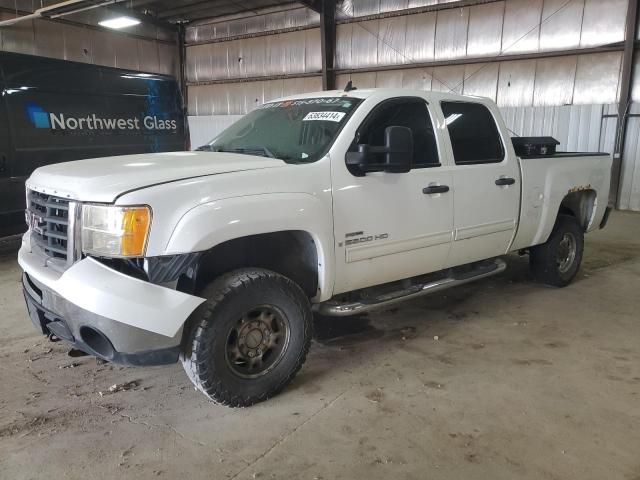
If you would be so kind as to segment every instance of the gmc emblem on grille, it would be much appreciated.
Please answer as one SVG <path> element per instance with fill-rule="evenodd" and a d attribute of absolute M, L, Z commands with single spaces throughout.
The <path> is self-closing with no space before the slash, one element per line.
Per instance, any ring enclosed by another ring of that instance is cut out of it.
<path fill-rule="evenodd" d="M 26 211 L 25 214 L 27 226 L 32 230 L 38 234 L 43 235 L 44 233 L 43 229 L 40 224 L 44 222 L 43 218 L 29 211 Z"/>

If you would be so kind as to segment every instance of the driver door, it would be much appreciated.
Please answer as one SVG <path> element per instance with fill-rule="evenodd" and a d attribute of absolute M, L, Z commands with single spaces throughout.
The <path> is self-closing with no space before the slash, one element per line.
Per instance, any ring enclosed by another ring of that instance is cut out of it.
<path fill-rule="evenodd" d="M 360 177 L 345 166 L 345 158 L 332 158 L 332 171 L 336 268 L 335 294 L 384 283 L 438 270 L 444 267 L 451 247 L 453 226 L 453 191 L 447 188 L 452 186 L 452 173 L 449 165 L 441 165 L 441 146 L 435 131 L 426 100 L 418 97 L 399 97 L 377 104 L 359 127 L 350 150 L 357 150 L 357 145 L 384 146 L 384 130 L 389 126 L 402 126 L 412 129 L 414 146 L 412 169 L 406 173 L 370 172 Z"/>

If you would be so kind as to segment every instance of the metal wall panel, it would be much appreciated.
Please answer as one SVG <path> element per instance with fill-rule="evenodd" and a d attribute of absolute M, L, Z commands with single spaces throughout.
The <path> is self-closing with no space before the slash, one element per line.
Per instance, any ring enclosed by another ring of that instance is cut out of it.
<path fill-rule="evenodd" d="M 502 34 L 502 25 L 504 18 L 505 2 L 503 1 L 476 6 L 470 9 L 466 54 L 471 57 L 498 55 L 500 53 Z"/>
<path fill-rule="evenodd" d="M 311 29 L 251 38 L 247 38 L 209 44 L 189 46 L 186 50 L 186 70 L 187 80 L 191 82 L 201 82 L 227 79 L 318 72 L 321 70 L 321 60 L 319 36 L 319 29 Z"/>
<path fill-rule="evenodd" d="M 618 85 L 620 73 L 622 56 L 622 52 L 612 52 L 607 53 L 578 56 L 577 66 L 573 99 L 573 104 L 593 104 L 601 102 L 612 103 L 617 101 L 618 93 Z"/>
<path fill-rule="evenodd" d="M 159 70 L 159 53 L 155 42 L 149 40 L 139 39 L 137 41 L 139 64 L 139 69 L 143 71 L 156 72 Z"/>
<path fill-rule="evenodd" d="M 488 63 L 484 64 L 478 64 L 466 65 L 465 69 L 463 91 L 464 95 L 472 95 L 486 97 L 496 101 L 497 89 L 500 65 L 497 63 Z"/>
<path fill-rule="evenodd" d="M 341 24 L 336 26 L 336 41 L 335 64 L 336 68 L 349 68 L 352 64 L 352 34 L 355 27 L 354 24 Z"/>
<path fill-rule="evenodd" d="M 437 60 L 457 58 L 465 56 L 466 52 L 467 32 L 469 20 L 469 8 L 461 8 L 438 11 L 437 20 L 435 42 L 435 57 Z"/>
<path fill-rule="evenodd" d="M 453 66 L 435 67 L 432 71 L 432 90 L 435 91 L 451 92 L 461 94 L 463 89 L 464 82 L 465 66 L 463 65 L 455 65 Z"/>
<path fill-rule="evenodd" d="M 90 63 L 93 61 L 92 56 L 91 34 L 91 30 L 87 28 L 70 25 L 65 25 L 63 33 L 64 39 L 64 50 L 65 60 L 66 60 Z M 154 72 L 158 70 L 150 70 Z"/>
<path fill-rule="evenodd" d="M 628 0 L 585 0 L 580 47 L 588 47 L 612 43 L 619 42 L 624 40 L 625 21 Z"/>
<path fill-rule="evenodd" d="M 567 56 L 555 58 L 546 58 L 537 60 L 534 93 L 534 105 L 562 105 L 571 103 L 573 95 L 573 90 L 575 79 L 577 60 L 577 56 Z"/>
<path fill-rule="evenodd" d="M 42 21 L 34 22 L 35 54 L 40 56 L 51 57 L 55 57 L 60 53 L 65 51 L 64 36 L 59 25 L 53 22 Z"/>
<path fill-rule="evenodd" d="M 175 44 L 161 43 L 151 39 L 143 39 L 114 32 L 43 20 L 24 21 L 13 26 L 0 28 L 0 50 L 96 64 L 100 65 L 176 75 L 178 59 L 178 50 Z M 15 15 L 0 12 L 0 19 L 14 18 Z"/>
<path fill-rule="evenodd" d="M 636 52 L 633 65 L 633 69 L 631 90 L 632 102 L 640 102 L 640 55 Z"/>
<path fill-rule="evenodd" d="M 379 21 L 378 41 L 377 50 L 377 65 L 391 65 L 401 63 L 411 63 L 412 61 L 405 52 L 407 23 L 407 16 L 402 16 L 383 19 Z"/>
<path fill-rule="evenodd" d="M 501 62 L 498 84 L 497 102 L 499 106 L 510 107 L 531 105 L 533 101 L 536 65 L 536 60 L 523 60 L 517 61 Z"/>
<path fill-rule="evenodd" d="M 14 52 L 18 53 L 35 54 L 34 21 L 25 21 L 10 27 L 3 27 L 0 31 L 2 42 L 2 50 Z M 14 18 L 16 16 L 5 12 L 0 12 L 0 19 L 4 20 Z"/>
<path fill-rule="evenodd" d="M 109 66 L 116 66 L 116 45 L 111 40 L 111 36 L 109 33 L 102 31 L 92 31 L 91 36 L 93 55 L 93 62 L 97 64 Z"/>
<path fill-rule="evenodd" d="M 379 20 L 354 23 L 352 31 L 351 48 L 352 52 L 351 63 L 347 68 L 359 68 L 373 66 L 377 65 L 378 31 Z"/>
<path fill-rule="evenodd" d="M 403 88 L 403 75 L 401 71 L 382 71 L 376 73 L 376 88 Z"/>
<path fill-rule="evenodd" d="M 506 55 L 602 45 L 621 40 L 627 0 L 612 0 L 611 4 L 597 0 L 510 0 L 431 12 L 337 25 L 336 69 L 352 69 L 502 54 Z M 404 0 L 356 0 L 341 4 L 355 16 L 394 10 L 405 4 Z M 409 8 L 434 2 L 410 2 L 406 4 Z M 596 15 L 603 15 L 603 20 L 598 24 Z"/>
<path fill-rule="evenodd" d="M 426 69 L 411 69 L 402 71 L 402 78 L 403 76 L 402 84 L 403 88 L 407 88 L 423 90 L 431 90 L 432 86 L 432 78 L 433 73 L 431 68 Z"/>
<path fill-rule="evenodd" d="M 614 129 L 610 125 L 609 119 L 602 117 L 608 111 L 609 105 L 595 104 L 591 105 L 582 105 L 543 107 L 502 107 L 501 111 L 507 127 L 517 136 L 552 136 L 560 142 L 558 149 L 562 151 L 600 151 L 611 152 L 615 135 Z"/>
<path fill-rule="evenodd" d="M 302 28 L 319 25 L 319 14 L 305 7 L 278 9 L 275 12 L 273 8 L 259 10 L 249 16 L 242 17 L 237 15 L 219 18 L 213 23 L 205 21 L 197 22 L 193 25 L 188 26 L 185 31 L 185 41 L 189 44 L 218 40 L 222 40 L 226 38 L 243 35 L 255 34 L 292 28 Z"/>
<path fill-rule="evenodd" d="M 284 96 L 305 92 L 318 91 L 322 89 L 320 76 L 317 77 L 311 77 L 257 81 L 225 84 L 195 85 L 188 87 L 189 115 L 197 116 L 208 115 L 243 115 L 265 102 Z"/>
<path fill-rule="evenodd" d="M 411 15 L 407 17 L 405 42 L 404 49 L 405 56 L 408 57 L 410 62 L 424 62 L 434 60 L 435 37 L 437 14 L 434 12 L 422 13 L 424 14 Z"/>
<path fill-rule="evenodd" d="M 623 209 L 640 210 L 640 104 L 636 103 L 630 105 L 629 114 L 634 115 L 628 119 L 623 160 L 621 171 L 621 176 L 619 206 Z"/>
<path fill-rule="evenodd" d="M 584 4 L 584 0 L 573 0 L 567 3 L 567 0 L 545 0 L 542 15 L 542 21 L 540 35 L 540 51 L 558 50 L 574 48 L 579 47 L 583 14 Z"/>
<path fill-rule="evenodd" d="M 189 130 L 192 148 L 194 149 L 209 142 L 224 130 L 240 119 L 243 115 L 212 115 L 208 116 L 188 116 Z"/>
<path fill-rule="evenodd" d="M 534 52 L 538 51 L 539 43 L 539 26 L 541 18 L 543 0 L 507 0 L 504 18 L 501 52 L 510 54 L 526 52 Z"/>

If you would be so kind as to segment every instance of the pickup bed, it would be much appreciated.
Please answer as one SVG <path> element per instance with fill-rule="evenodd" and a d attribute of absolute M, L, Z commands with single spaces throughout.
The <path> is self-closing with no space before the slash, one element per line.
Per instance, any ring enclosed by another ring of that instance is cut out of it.
<path fill-rule="evenodd" d="M 350 315 L 499 273 L 506 267 L 500 257 L 511 252 L 528 253 L 534 278 L 550 285 L 565 287 L 576 275 L 582 258 L 584 233 L 605 225 L 611 163 L 609 154 L 553 153 L 518 156 L 496 105 L 488 99 L 441 93 L 390 89 L 318 92 L 272 101 L 254 110 L 197 151 L 123 156 L 52 165 L 36 170 L 27 182 L 27 231 L 19 255 L 28 310 L 35 327 L 105 360 L 136 365 L 157 365 L 181 361 L 191 381 L 210 399 L 229 406 L 246 406 L 269 398 L 284 388 L 302 366 L 311 343 L 313 310 L 326 315 Z"/>

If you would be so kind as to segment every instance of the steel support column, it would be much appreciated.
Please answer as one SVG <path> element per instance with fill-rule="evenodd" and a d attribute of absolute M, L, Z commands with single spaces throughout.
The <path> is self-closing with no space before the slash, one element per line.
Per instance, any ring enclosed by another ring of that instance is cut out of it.
<path fill-rule="evenodd" d="M 336 4 L 336 0 L 323 0 L 320 13 L 321 45 L 322 67 L 322 86 L 324 90 L 331 90 L 335 89 L 335 77 L 334 62 L 336 39 L 336 24 L 335 20 Z"/>
<path fill-rule="evenodd" d="M 616 131 L 616 139 L 612 169 L 611 186 L 609 199 L 609 203 L 619 207 L 621 183 L 622 165 L 624 151 L 628 113 L 631 102 L 631 90 L 633 71 L 634 50 L 637 33 L 638 23 L 638 0 L 629 0 L 627 12 L 625 34 L 623 58 L 622 62 L 620 96 L 618 106 L 618 115 Z"/>

